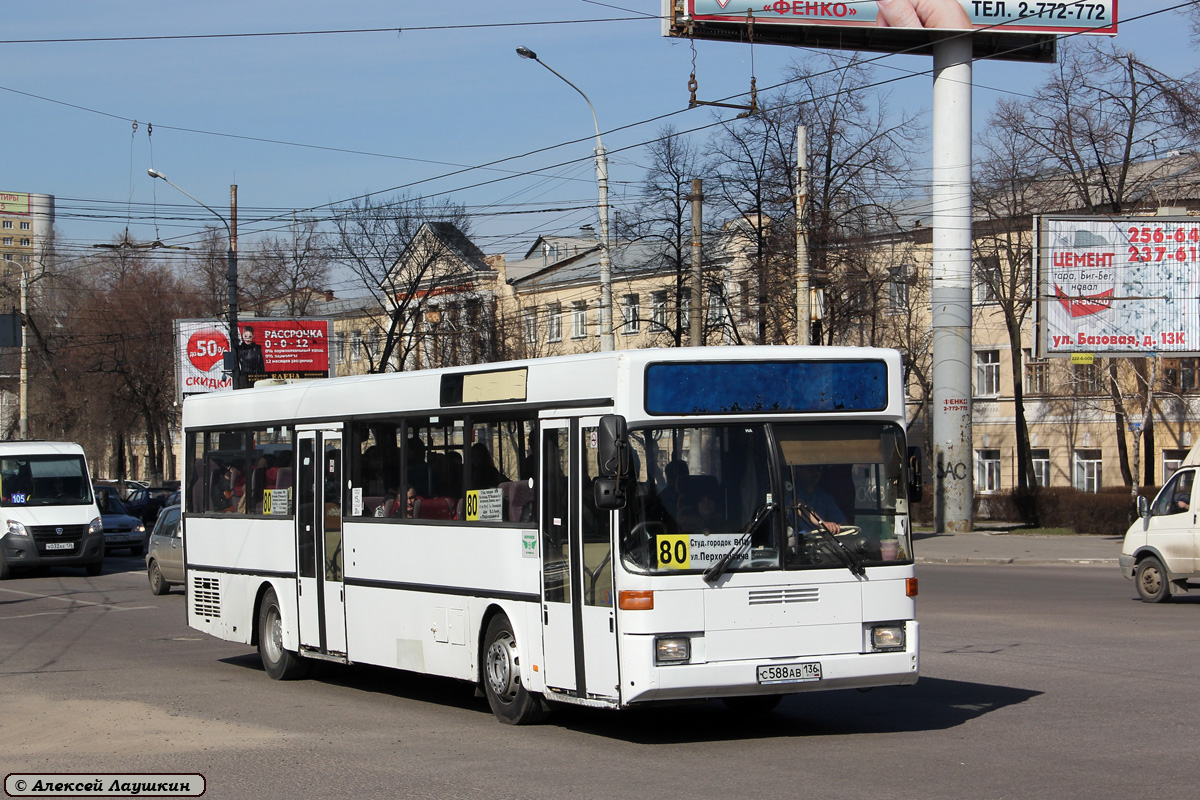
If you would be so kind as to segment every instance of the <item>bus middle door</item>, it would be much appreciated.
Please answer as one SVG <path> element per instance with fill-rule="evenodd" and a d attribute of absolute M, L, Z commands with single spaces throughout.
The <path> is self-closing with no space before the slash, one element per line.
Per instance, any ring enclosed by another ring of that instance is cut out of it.
<path fill-rule="evenodd" d="M 341 515 L 342 489 L 342 432 L 335 429 L 305 430 L 297 429 L 296 531 L 298 548 L 299 620 L 300 644 L 306 650 L 339 656 L 346 654 L 346 636 Z"/>
<path fill-rule="evenodd" d="M 596 421 L 586 420 L 542 420 L 542 473 L 541 542 L 543 585 L 543 648 L 546 685 L 555 693 L 616 703 L 619 694 L 612 575 L 612 551 L 609 514 L 596 511 L 590 495 L 592 479 L 597 476 Z"/>

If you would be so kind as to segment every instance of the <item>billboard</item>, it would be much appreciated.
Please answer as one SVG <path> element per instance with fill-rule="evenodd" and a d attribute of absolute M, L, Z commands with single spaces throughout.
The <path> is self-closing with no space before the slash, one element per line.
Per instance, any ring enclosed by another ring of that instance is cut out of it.
<path fill-rule="evenodd" d="M 1055 216 L 1039 218 L 1037 228 L 1037 259 L 1039 275 L 1038 318 L 1038 350 L 1042 356 L 1067 356 L 1073 353 L 1114 354 L 1200 354 L 1200 217 Z"/>
<path fill-rule="evenodd" d="M 975 57 L 1048 62 L 1054 60 L 1056 36 L 1073 33 L 1117 34 L 1117 0 L 1042 2 L 1034 0 L 910 0 L 825 2 L 798 0 L 663 0 L 664 35 L 713 39 L 749 40 L 749 18 L 753 23 L 753 42 L 884 52 L 929 53 L 938 31 L 973 31 Z"/>
<path fill-rule="evenodd" d="M 8 192 L 0 191 L 0 214 L 11 215 L 30 215 L 30 197 L 28 193 L 12 192 Z"/>
<path fill-rule="evenodd" d="M 256 381 L 271 378 L 281 379 L 322 378 L 330 376 L 329 320 L 325 319 L 252 318 L 238 321 L 239 339 L 235 346 L 240 368 L 251 386 Z M 177 354 L 176 358 L 179 392 L 181 396 L 218 391 L 232 391 L 231 376 L 223 370 L 225 354 L 230 350 L 227 324 L 220 320 L 176 320 Z"/>

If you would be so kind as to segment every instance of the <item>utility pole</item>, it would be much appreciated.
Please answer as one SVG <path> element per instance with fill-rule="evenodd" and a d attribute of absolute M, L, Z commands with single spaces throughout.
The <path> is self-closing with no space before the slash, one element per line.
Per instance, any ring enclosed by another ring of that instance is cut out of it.
<path fill-rule="evenodd" d="M 29 437 L 28 410 L 28 300 L 29 289 L 28 270 L 26 264 L 20 264 L 21 269 L 20 282 L 21 328 L 21 340 L 19 388 L 19 438 L 26 441 Z"/>
<path fill-rule="evenodd" d="M 936 529 L 940 532 L 965 532 L 973 529 L 972 349 L 971 306 L 972 232 L 971 176 L 972 40 L 969 35 L 939 40 L 934 43 L 933 133 L 932 138 L 933 260 L 931 296 L 933 343 L 933 392 L 931 416 L 933 439 Z"/>
<path fill-rule="evenodd" d="M 231 379 L 234 390 L 246 388 L 246 376 L 242 373 L 238 356 L 238 347 L 240 340 L 238 321 L 237 232 L 237 185 L 230 185 L 230 203 L 229 248 L 227 256 L 228 268 L 227 273 L 230 339 L 231 353 L 233 354 Z"/>
<path fill-rule="evenodd" d="M 797 129 L 797 172 L 795 206 L 796 228 L 796 344 L 803 346 L 811 343 L 810 274 L 808 254 L 808 236 L 806 216 L 806 206 L 808 190 L 807 153 L 807 127 L 801 124 Z"/>
<path fill-rule="evenodd" d="M 692 184 L 692 192 L 685 198 L 691 202 L 691 263 L 690 332 L 690 345 L 694 347 L 703 345 L 702 294 L 702 179 L 693 179 Z"/>

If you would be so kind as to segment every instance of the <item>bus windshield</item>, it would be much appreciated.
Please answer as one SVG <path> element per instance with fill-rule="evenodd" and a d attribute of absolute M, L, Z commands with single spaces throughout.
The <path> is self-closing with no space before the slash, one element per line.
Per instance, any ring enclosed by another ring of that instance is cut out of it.
<path fill-rule="evenodd" d="M 16 506 L 87 505 L 92 503 L 92 495 L 83 459 L 78 456 L 64 455 L 48 455 L 44 456 L 17 456 L 0 458 L 0 507 Z"/>
<path fill-rule="evenodd" d="M 910 560 L 911 547 L 903 476 L 905 445 L 902 429 L 892 424 L 817 422 L 643 428 L 630 432 L 634 479 L 622 519 L 621 556 L 634 571 L 661 573 L 702 572 L 747 538 L 729 570 L 844 568 L 848 561 L 869 566 Z"/>

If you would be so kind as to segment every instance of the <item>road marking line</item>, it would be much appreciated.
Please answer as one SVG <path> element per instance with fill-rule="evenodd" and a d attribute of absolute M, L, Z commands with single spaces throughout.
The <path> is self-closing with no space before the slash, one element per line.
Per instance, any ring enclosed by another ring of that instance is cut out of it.
<path fill-rule="evenodd" d="M 5 588 L 0 588 L 0 592 L 4 592 L 21 595 L 28 597 L 44 599 L 57 600 L 68 603 L 107 608 L 118 610 L 132 610 L 127 607 L 109 604 L 51 595 L 45 595 Z M 143 608 L 153 608 L 151 607 L 140 607 Z"/>

